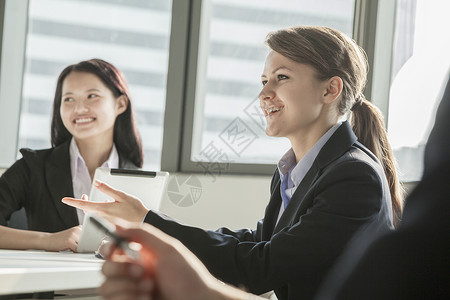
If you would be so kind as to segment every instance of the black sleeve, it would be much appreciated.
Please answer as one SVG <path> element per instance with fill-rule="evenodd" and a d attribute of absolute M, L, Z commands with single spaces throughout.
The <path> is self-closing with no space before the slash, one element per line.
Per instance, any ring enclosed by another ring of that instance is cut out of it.
<path fill-rule="evenodd" d="M 262 293 L 287 284 L 294 283 L 307 276 L 317 276 L 328 269 L 360 226 L 378 214 L 382 199 L 382 184 L 376 171 L 368 164 L 353 160 L 336 167 L 325 175 L 311 192 L 315 195 L 313 203 L 309 210 L 290 226 L 273 235 L 270 241 L 262 241 L 240 240 L 241 234 L 233 234 L 226 232 L 207 231 L 197 228 L 187 226 L 168 220 L 154 212 L 148 214 L 145 221 L 159 228 L 179 240 L 200 258 L 214 276 L 228 283 L 246 286 L 252 293 Z"/>
<path fill-rule="evenodd" d="M 21 209 L 25 204 L 30 184 L 30 171 L 28 166 L 23 158 L 14 163 L 11 167 L 4 172 L 0 178 L 0 225 L 6 226 L 9 219 L 12 213 Z"/>

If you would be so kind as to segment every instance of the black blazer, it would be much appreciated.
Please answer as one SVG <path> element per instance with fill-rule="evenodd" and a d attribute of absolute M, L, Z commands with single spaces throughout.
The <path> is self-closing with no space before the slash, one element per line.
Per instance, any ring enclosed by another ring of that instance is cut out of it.
<path fill-rule="evenodd" d="M 14 163 L 0 178 L 0 225 L 6 226 L 9 219 L 12 213 L 19 210 L 24 206 L 27 217 L 28 229 L 36 231 L 52 232 L 56 232 L 70 228 L 79 224 L 76 209 L 61 202 L 61 199 L 66 196 L 73 197 L 73 189 L 70 165 L 70 159 L 69 148 L 70 142 L 66 142 L 57 147 L 48 149 L 40 150 L 21 149 L 22 158 Z M 124 159 L 119 156 L 120 167 L 129 168 L 138 168 L 130 162 Z"/>
<path fill-rule="evenodd" d="M 255 231 L 245 229 L 234 231 L 223 228 L 216 231 L 208 231 L 179 224 L 158 213 L 152 211 L 147 214 L 145 221 L 159 228 L 170 235 L 176 237 L 200 258 L 213 275 L 224 281 L 238 286 L 243 285 L 251 292 L 259 294 L 274 289 L 279 299 L 311 299 L 324 276 L 355 232 L 362 227 L 370 223 L 375 223 L 382 227 L 388 228 L 392 226 L 392 215 L 389 211 L 391 206 L 388 185 L 382 168 L 374 155 L 358 142 L 348 123 L 344 122 L 331 137 L 321 150 L 309 171 L 292 197 L 278 223 L 276 223 L 282 200 L 280 194 L 280 178 L 276 169 L 271 184 L 271 199 L 266 209 L 264 219 L 259 222 Z"/>
<path fill-rule="evenodd" d="M 340 299 L 344 300 L 361 299 L 375 300 L 382 299 L 408 300 L 413 299 L 450 299 L 450 191 L 448 186 L 450 175 L 450 79 L 437 112 L 436 120 L 425 149 L 424 171 L 423 178 L 406 200 L 402 222 L 396 231 L 377 235 L 367 230 L 356 240 L 350 246 L 343 257 L 333 269 L 328 279 L 324 284 L 317 299 Z"/>

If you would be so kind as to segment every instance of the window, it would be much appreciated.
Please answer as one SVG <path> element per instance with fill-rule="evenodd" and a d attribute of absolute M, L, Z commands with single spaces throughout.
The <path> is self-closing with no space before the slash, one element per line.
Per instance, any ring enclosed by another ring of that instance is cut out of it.
<path fill-rule="evenodd" d="M 396 22 L 393 51 L 391 83 L 389 99 L 388 130 L 390 141 L 399 164 L 401 181 L 420 181 L 423 169 L 423 154 L 427 138 L 434 123 L 434 116 L 441 97 L 441 93 L 450 65 L 450 57 L 447 52 L 450 47 L 450 38 L 447 31 L 450 26 L 450 20 L 447 15 L 450 10 L 450 2 L 443 0 L 430 1 L 422 0 L 397 0 Z"/>
<path fill-rule="evenodd" d="M 143 140 L 145 156 L 144 168 L 156 170 L 160 169 L 165 101 L 171 18 L 171 1 L 164 0 L 140 1 L 100 0 L 30 0 L 28 10 L 28 25 L 26 44 L 18 147 L 28 147 L 37 149 L 50 147 L 50 124 L 52 105 L 57 76 L 69 64 L 96 57 L 109 61 L 120 69 L 126 77 L 137 114 L 138 126 Z"/>
<path fill-rule="evenodd" d="M 192 136 L 185 136 L 185 140 L 193 140 L 189 148 L 183 150 L 183 169 L 209 172 L 235 171 L 234 167 L 239 164 L 248 164 L 242 168 L 244 173 L 249 173 L 249 164 L 275 164 L 290 145 L 287 139 L 271 138 L 265 135 L 265 119 L 259 107 L 258 95 L 261 88 L 260 78 L 268 48 L 264 44 L 265 37 L 268 32 L 285 27 L 304 24 L 311 25 L 325 25 L 341 30 L 351 37 L 353 29 L 354 0 L 327 1 L 309 1 L 305 0 L 289 1 L 250 0 L 246 1 L 214 0 L 210 2 L 202 2 L 202 21 L 200 29 L 196 82 L 195 107 Z M 272 165 L 268 170 L 274 171 Z"/>
<path fill-rule="evenodd" d="M 444 13 L 450 8 L 446 0 L 427 1 L 423 0 L 332 0 L 309 1 L 305 0 L 210 0 L 129 0 L 7 0 L 0 3 L 4 5 L 1 55 L 0 98 L 0 137 L 5 143 L 0 143 L 0 167 L 11 165 L 19 147 L 41 148 L 50 146 L 50 112 L 57 75 L 66 65 L 94 57 L 100 57 L 115 64 L 126 76 L 138 115 L 138 125 L 143 138 L 145 154 L 145 168 L 179 172 L 271 174 L 274 165 L 289 146 L 288 140 L 266 137 L 264 119 L 259 111 L 257 98 L 261 85 L 259 81 L 267 49 L 263 42 L 267 32 L 284 27 L 303 24 L 331 26 L 355 37 L 367 52 L 371 66 L 366 94 L 382 111 L 386 117 L 390 140 L 400 166 L 403 181 L 412 181 L 420 179 L 423 147 L 432 124 L 444 78 L 450 63 L 445 51 L 450 45 L 448 36 L 444 31 L 450 24 Z"/>

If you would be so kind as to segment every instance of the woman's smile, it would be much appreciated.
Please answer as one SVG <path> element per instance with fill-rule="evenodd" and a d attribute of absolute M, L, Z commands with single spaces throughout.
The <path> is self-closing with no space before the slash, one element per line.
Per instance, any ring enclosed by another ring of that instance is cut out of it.
<path fill-rule="evenodd" d="M 265 108 L 264 111 L 266 117 L 268 117 L 272 116 L 277 113 L 283 111 L 281 110 L 285 107 L 277 107 L 273 106 L 271 107 Z"/>
<path fill-rule="evenodd" d="M 73 121 L 74 124 L 80 126 L 90 124 L 96 120 L 95 118 L 91 117 L 78 117 L 80 118 L 75 118 Z"/>

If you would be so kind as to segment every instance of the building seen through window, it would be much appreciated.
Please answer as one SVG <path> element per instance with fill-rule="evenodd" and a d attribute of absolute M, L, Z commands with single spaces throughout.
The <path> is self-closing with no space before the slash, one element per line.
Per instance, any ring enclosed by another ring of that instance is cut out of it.
<path fill-rule="evenodd" d="M 260 0 L 241 1 L 237 0 L 213 0 L 209 11 L 209 17 L 203 26 L 209 26 L 207 40 L 200 43 L 206 48 L 207 58 L 199 57 L 206 60 L 206 68 L 198 71 L 201 77 L 206 77 L 203 91 L 197 91 L 195 121 L 191 157 L 192 161 L 205 161 L 225 163 L 252 163 L 275 164 L 283 153 L 290 147 L 287 139 L 271 138 L 264 135 L 265 119 L 260 110 L 258 97 L 261 87 L 260 79 L 268 49 L 263 42 L 268 32 L 285 27 L 299 25 L 321 25 L 333 27 L 352 37 L 354 8 L 354 0 L 330 1 L 326 0 L 314 1 L 300 0 L 296 1 L 284 0 L 280 1 Z"/>

